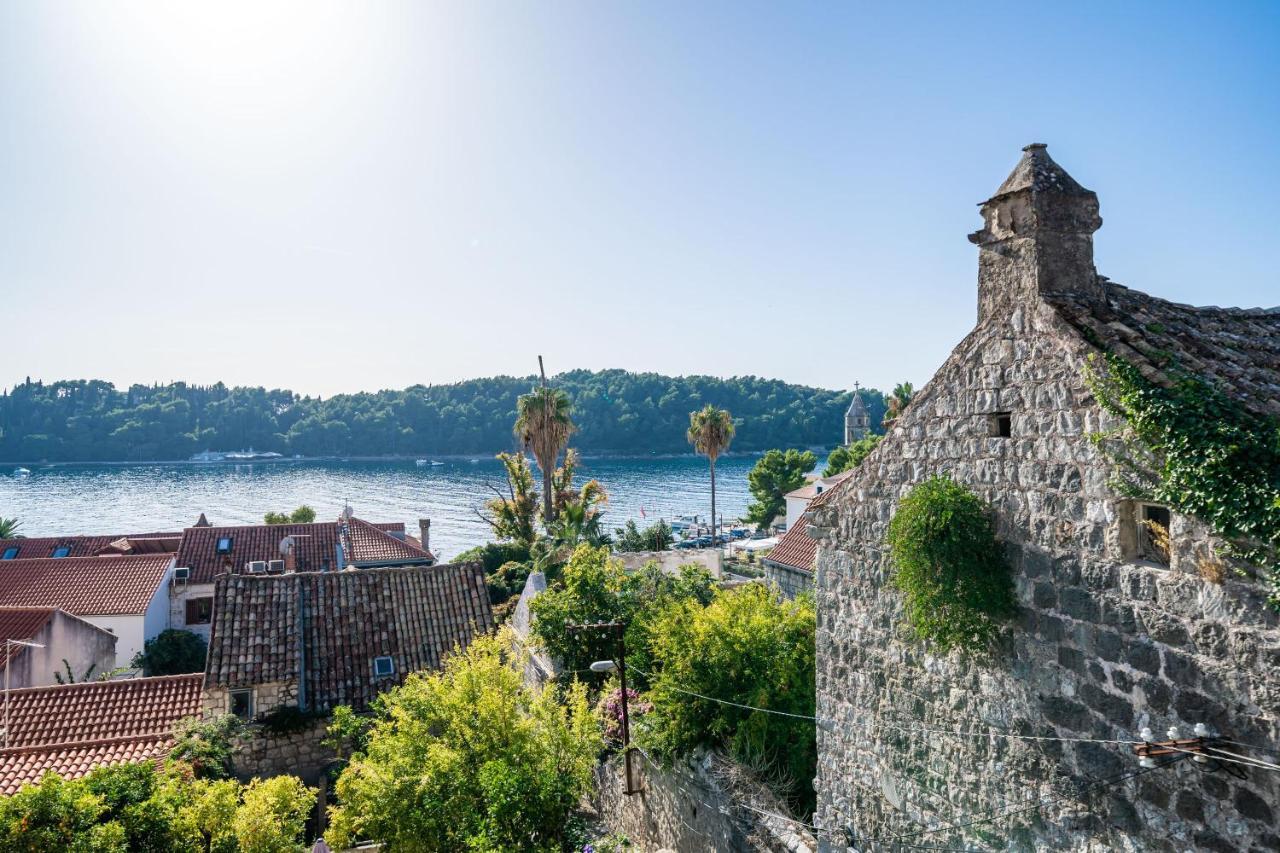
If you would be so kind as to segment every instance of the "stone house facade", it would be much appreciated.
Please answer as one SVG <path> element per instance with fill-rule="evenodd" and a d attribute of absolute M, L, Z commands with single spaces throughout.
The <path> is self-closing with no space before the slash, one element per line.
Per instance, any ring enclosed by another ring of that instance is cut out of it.
<path fill-rule="evenodd" d="M 1256 581 L 1199 571 L 1212 556 L 1212 538 L 1197 520 L 1122 498 L 1109 485 L 1114 470 L 1089 435 L 1114 426 L 1093 398 L 1083 376 L 1090 356 L 1103 346 L 1137 364 L 1150 379 L 1164 381 L 1159 366 L 1168 355 L 1258 413 L 1280 413 L 1280 309 L 1189 308 L 1129 290 L 1095 273 L 1091 235 L 1101 226 L 1097 198 L 1056 165 L 1042 145 L 1032 145 L 997 193 L 981 206 L 985 226 L 970 238 L 979 248 L 979 321 L 852 477 L 814 501 L 807 516 L 817 544 L 818 828 L 823 850 L 881 850 L 913 845 L 947 849 L 1186 851 L 1280 850 L 1280 772 L 1179 763 L 1142 772 L 1130 743 L 1143 725 L 1161 733 L 1174 724 L 1188 734 L 1197 722 L 1240 743 L 1280 749 L 1280 618 Z M 892 588 L 884 537 L 897 503 L 916 483 L 946 474 L 990 503 L 1013 569 L 1020 614 L 1002 647 L 990 657 L 940 656 L 902 633 L 902 597 Z M 1155 519 L 1169 529 L 1171 548 L 1156 554 L 1143 539 L 1141 521 Z"/>

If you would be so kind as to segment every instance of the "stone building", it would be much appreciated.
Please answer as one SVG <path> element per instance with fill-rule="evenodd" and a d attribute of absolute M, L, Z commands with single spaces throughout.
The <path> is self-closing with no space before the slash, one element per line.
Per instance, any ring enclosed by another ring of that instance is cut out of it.
<path fill-rule="evenodd" d="M 1127 289 L 1095 273 L 1091 237 L 1101 224 L 1097 200 L 1051 159 L 1043 145 L 1030 145 L 1009 178 L 981 208 L 984 226 L 969 238 L 979 247 L 978 322 L 851 478 L 812 502 L 808 526 L 817 543 L 818 826 L 825 849 L 886 850 L 909 844 L 945 849 L 1231 851 L 1280 849 L 1280 773 L 1187 761 L 1141 773 L 1130 742 L 1144 725 L 1162 734 L 1172 724 L 1189 733 L 1197 722 L 1238 743 L 1280 749 L 1280 619 L 1257 581 L 1198 571 L 1213 540 L 1195 519 L 1120 497 L 1109 485 L 1112 469 L 1089 435 L 1114 425 L 1094 401 L 1083 376 L 1089 356 L 1103 347 L 1126 358 L 1157 383 L 1169 381 L 1160 366 L 1173 359 L 1256 412 L 1280 414 L 1280 310 L 1191 308 Z M 946 473 L 990 503 L 1014 572 L 1020 613 L 1001 649 L 986 659 L 936 655 L 901 632 L 902 599 L 890 584 L 884 536 L 898 500 L 918 482 Z M 1153 550 L 1141 534 L 1144 520 L 1156 520 L 1169 530 L 1171 547 Z M 1276 760 L 1277 754 L 1236 747 L 1243 753 Z"/>
<path fill-rule="evenodd" d="M 868 436 L 871 431 L 870 414 L 861 396 L 859 389 L 855 386 L 853 397 L 845 415 L 844 445 L 850 445 Z"/>

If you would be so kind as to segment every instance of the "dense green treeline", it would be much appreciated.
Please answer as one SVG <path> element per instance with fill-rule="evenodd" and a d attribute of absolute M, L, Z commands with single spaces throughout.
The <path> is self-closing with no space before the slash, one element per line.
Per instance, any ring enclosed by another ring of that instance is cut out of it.
<path fill-rule="evenodd" d="M 290 455 L 490 454 L 513 447 L 512 427 L 518 395 L 529 391 L 535 379 L 502 376 L 442 385 L 315 398 L 277 389 L 175 384 L 117 389 L 110 383 L 93 379 L 45 383 L 26 381 L 0 396 L 0 461 L 135 461 L 184 459 L 204 449 L 274 451 Z M 582 452 L 687 453 L 688 412 L 709 404 L 731 410 L 739 423 L 734 451 L 760 451 L 775 447 L 834 446 L 843 440 L 843 414 L 850 401 L 849 394 L 754 377 L 668 377 L 650 373 L 576 370 L 554 377 L 554 384 L 569 394 L 578 428 L 574 443 Z M 886 406 L 880 391 L 862 390 L 874 424 L 878 424 Z"/>

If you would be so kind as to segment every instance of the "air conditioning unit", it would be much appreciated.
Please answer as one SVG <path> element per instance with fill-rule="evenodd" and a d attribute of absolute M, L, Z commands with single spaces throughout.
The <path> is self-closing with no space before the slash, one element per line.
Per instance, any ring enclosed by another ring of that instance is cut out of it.
<path fill-rule="evenodd" d="M 173 575 L 173 581 L 181 583 L 186 583 L 189 581 L 190 573 L 190 567 L 175 567 Z"/>
<path fill-rule="evenodd" d="M 261 574 L 267 572 L 267 561 L 261 560 L 247 562 L 246 567 L 247 572 L 251 574 Z"/>
<path fill-rule="evenodd" d="M 273 559 L 268 562 L 268 572 L 273 573 L 283 573 L 285 570 L 285 560 Z"/>

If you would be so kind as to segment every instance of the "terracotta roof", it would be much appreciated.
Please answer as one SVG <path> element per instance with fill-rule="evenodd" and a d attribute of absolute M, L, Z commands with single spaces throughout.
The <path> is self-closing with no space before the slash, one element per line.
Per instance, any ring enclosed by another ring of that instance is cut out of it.
<path fill-rule="evenodd" d="M 0 642 L 7 639 L 28 640 L 37 635 L 54 615 L 54 608 L 12 607 L 0 607 Z M 10 659 L 15 658 L 23 652 L 26 647 L 5 644 L 0 647 L 0 668 L 6 667 Z"/>
<path fill-rule="evenodd" d="M 393 533 L 403 534 L 404 523 L 375 525 L 358 519 L 351 519 L 348 545 L 344 546 L 340 522 L 321 522 L 305 524 L 257 525 L 226 527 L 194 527 L 184 530 L 175 565 L 191 569 L 190 583 L 212 583 L 219 574 L 243 572 L 246 562 L 282 559 L 281 542 L 287 536 L 292 537 L 297 570 L 305 572 L 342 569 L 346 564 L 377 565 L 435 561 L 429 552 L 396 538 Z M 231 539 L 231 550 L 226 554 L 218 554 L 217 547 L 219 539 Z M 339 546 L 342 546 L 342 566 L 338 561 Z"/>
<path fill-rule="evenodd" d="M 792 491 L 783 496 L 789 498 L 798 498 L 811 499 L 843 481 L 853 474 L 855 469 L 850 469 L 828 477 L 819 477 Z M 822 490 L 817 489 L 820 483 Z"/>
<path fill-rule="evenodd" d="M 1280 308 L 1262 309 L 1195 307 L 1170 302 L 1106 281 L 1106 302 L 1057 294 L 1046 297 L 1059 314 L 1095 345 L 1099 343 L 1139 367 L 1146 377 L 1160 384 L 1168 384 L 1167 366 L 1180 368 L 1214 384 L 1219 390 L 1257 412 L 1280 416 Z"/>
<path fill-rule="evenodd" d="M 816 554 L 816 541 L 807 534 L 807 520 L 803 517 L 786 531 L 777 544 L 763 559 L 769 562 L 776 562 L 792 568 L 808 572 L 812 571 Z"/>
<path fill-rule="evenodd" d="M 452 649 L 493 628 L 493 619 L 482 568 L 478 563 L 289 574 L 274 576 L 221 575 L 216 581 L 212 630 L 206 674 L 206 684 L 234 688 L 281 681 L 298 681 L 300 644 L 306 673 L 305 684 L 309 707 L 327 709 L 343 703 L 363 709 L 383 689 L 400 681 L 411 671 L 437 668 Z M 383 679 L 374 678 L 374 658 L 392 656 L 396 675 Z M 299 600 L 305 615 L 299 644 Z"/>
<path fill-rule="evenodd" d="M 8 794 L 27 782 L 35 782 L 49 769 L 76 779 L 97 766 L 154 758 L 166 751 L 176 721 L 201 713 L 201 674 L 94 682 L 12 690 L 9 696 L 11 724 L 9 747 L 0 751 L 0 794 Z"/>
<path fill-rule="evenodd" d="M 155 553 L 176 551 L 181 533 L 162 533 L 85 535 L 12 539 L 0 539 L 0 555 L 10 548 L 18 548 L 17 559 L 52 558 L 59 548 L 70 549 L 65 557 L 86 557 L 99 555 L 104 552 L 125 553 Z M 124 551 L 111 545 L 123 540 L 129 542 L 132 550 Z"/>
<path fill-rule="evenodd" d="M 23 559 L 0 561 L 0 606 L 56 607 L 77 615 L 136 615 L 144 612 L 164 578 L 171 561 L 171 554 L 157 555 L 52 559 Z"/>

